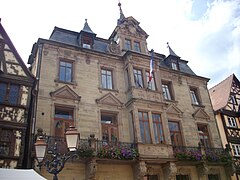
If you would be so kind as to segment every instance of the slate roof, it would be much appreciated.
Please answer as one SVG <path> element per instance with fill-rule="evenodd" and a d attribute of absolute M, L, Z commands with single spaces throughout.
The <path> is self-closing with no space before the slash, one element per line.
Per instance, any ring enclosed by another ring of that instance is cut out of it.
<path fill-rule="evenodd" d="M 213 107 L 214 111 L 217 111 L 221 109 L 225 108 L 226 104 L 227 105 L 230 94 L 230 91 L 231 89 L 234 76 L 234 74 L 232 74 L 224 80 L 215 86 L 209 89 L 209 92 Z"/>
<path fill-rule="evenodd" d="M 55 27 L 49 39 L 50 40 L 65 44 L 72 45 L 72 46 L 81 47 L 81 46 L 79 43 L 79 32 L 76 32 L 64 29 L 57 27 Z M 167 58 L 160 60 L 160 67 L 169 68 L 167 69 L 172 69 L 171 66 L 168 61 L 168 58 L 170 59 L 173 58 L 177 58 L 179 63 L 180 70 L 178 71 L 185 73 L 193 75 L 196 75 L 187 64 L 189 62 L 187 61 L 183 60 L 173 52 L 173 51 L 169 46 L 169 52 L 170 54 Z M 109 39 L 105 39 L 97 37 L 95 37 L 94 40 L 93 50 L 104 53 L 109 53 L 108 49 L 108 45 L 111 43 Z M 84 28 L 87 29 L 86 23 L 85 22 Z M 91 33 L 93 33 L 92 30 Z"/>
<path fill-rule="evenodd" d="M 79 33 L 77 32 L 72 31 L 64 29 L 57 27 L 55 27 L 49 39 L 50 40 L 74 46 L 80 47 L 79 40 Z M 110 42 L 110 41 L 100 38 L 96 37 L 94 41 L 93 50 L 100 51 L 98 52 L 108 53 L 107 48 L 107 47 Z"/>

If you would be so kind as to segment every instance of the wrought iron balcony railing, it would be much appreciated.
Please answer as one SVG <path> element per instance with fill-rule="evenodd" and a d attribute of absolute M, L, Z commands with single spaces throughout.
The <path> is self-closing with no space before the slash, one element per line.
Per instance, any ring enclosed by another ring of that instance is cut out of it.
<path fill-rule="evenodd" d="M 173 147 L 174 154 L 177 159 L 182 160 L 200 161 L 205 160 L 209 162 L 219 162 L 228 163 L 232 163 L 233 161 L 228 149 L 218 148 L 208 148 L 200 146 L 198 147 L 190 147 L 177 146 Z"/>
<path fill-rule="evenodd" d="M 81 158 L 87 158 L 94 157 L 101 158 L 114 159 L 129 160 L 133 160 L 137 158 L 138 157 L 138 153 L 137 149 L 136 144 L 132 143 L 118 142 L 108 142 L 100 140 L 98 140 L 94 138 L 90 138 L 88 139 L 82 139 L 80 140 L 78 148 L 77 153 Z M 65 138 L 61 137 L 46 136 L 47 146 L 47 153 L 51 154 L 53 151 L 54 144 L 57 143 L 58 150 L 58 154 L 59 153 L 63 154 L 68 152 L 66 143 Z"/>

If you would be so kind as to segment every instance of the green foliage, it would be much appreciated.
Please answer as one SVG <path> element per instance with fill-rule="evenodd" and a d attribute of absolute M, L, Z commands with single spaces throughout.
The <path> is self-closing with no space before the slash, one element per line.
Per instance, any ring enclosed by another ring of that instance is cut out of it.
<path fill-rule="evenodd" d="M 103 148 L 99 149 L 97 153 L 97 157 L 102 158 L 114 159 L 127 160 L 132 160 L 137 158 L 138 157 L 138 153 L 137 149 L 128 147 L 123 147 L 125 146 L 120 147 L 104 146 Z"/>

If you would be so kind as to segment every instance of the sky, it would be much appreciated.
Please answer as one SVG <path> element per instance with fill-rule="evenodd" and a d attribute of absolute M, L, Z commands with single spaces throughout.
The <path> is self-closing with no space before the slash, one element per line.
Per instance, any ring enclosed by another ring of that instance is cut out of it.
<path fill-rule="evenodd" d="M 139 0 L 120 0 L 122 9 L 125 17 L 133 16 L 140 23 L 140 27 L 149 35 L 147 42 L 149 50 L 153 49 L 158 53 L 169 55 L 167 45 L 167 41 L 173 50 L 182 60 L 187 60 L 190 67 L 198 76 L 209 78 L 208 87 L 209 89 L 234 73 L 240 81 L 240 0 Z M 1 9 L 0 14 L 1 22 L 18 52 L 23 60 L 27 64 L 28 58 L 31 52 L 32 46 L 40 37 L 48 40 L 55 26 L 61 28 L 77 32 L 81 32 L 86 18 L 90 27 L 97 36 L 106 39 L 108 39 L 116 26 L 119 13 L 118 0 L 43 0 L 39 1 L 29 0 L 6 0 L 1 2 Z"/>

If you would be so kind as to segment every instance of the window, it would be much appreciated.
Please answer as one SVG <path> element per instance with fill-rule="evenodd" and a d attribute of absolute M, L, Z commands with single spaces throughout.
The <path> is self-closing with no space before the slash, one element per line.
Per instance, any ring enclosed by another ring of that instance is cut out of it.
<path fill-rule="evenodd" d="M 235 156 L 240 157 L 240 144 L 232 144 L 232 149 L 234 157 Z"/>
<path fill-rule="evenodd" d="M 237 125 L 235 117 L 227 117 L 228 119 L 228 126 L 231 127 L 237 127 Z"/>
<path fill-rule="evenodd" d="M 192 102 L 194 105 L 199 105 L 200 104 L 198 96 L 197 89 L 193 88 L 190 88 L 190 94 Z"/>
<path fill-rule="evenodd" d="M 152 78 L 150 82 L 149 81 L 149 77 L 150 73 L 148 72 L 146 72 L 146 75 L 148 84 L 148 88 L 152 90 L 156 90 L 155 81 L 154 75 L 152 72 Z"/>
<path fill-rule="evenodd" d="M 161 118 L 160 114 L 157 114 L 153 113 L 152 116 L 153 126 L 154 130 L 154 134 L 155 142 L 158 143 L 163 143 L 164 141 L 163 129 L 162 124 Z"/>
<path fill-rule="evenodd" d="M 13 147 L 14 149 L 14 135 L 12 130 L 4 129 L 0 129 L 0 155 L 6 156 L 10 156 L 12 152 L 13 153 L 14 152 Z"/>
<path fill-rule="evenodd" d="M 171 62 L 171 66 L 173 70 L 178 70 L 178 67 L 176 62 Z"/>
<path fill-rule="evenodd" d="M 20 92 L 20 86 L 18 85 L 6 83 L 0 82 L 0 103 L 7 103 L 13 105 L 17 105 L 19 101 L 18 98 L 19 100 Z"/>
<path fill-rule="evenodd" d="M 231 95 L 231 100 L 232 104 L 237 105 L 238 105 L 236 98 L 236 96 L 235 95 Z"/>
<path fill-rule="evenodd" d="M 140 47 L 140 43 L 138 42 L 134 42 L 134 51 L 141 52 Z"/>
<path fill-rule="evenodd" d="M 173 100 L 172 91 L 172 87 L 170 82 L 162 82 L 162 87 L 163 95 L 165 100 Z"/>
<path fill-rule="evenodd" d="M 130 50 L 131 50 L 131 40 L 127 39 L 125 39 L 125 49 Z"/>
<path fill-rule="evenodd" d="M 200 142 L 203 146 L 208 147 L 210 147 L 210 142 L 208 130 L 207 125 L 198 124 L 197 126 L 199 135 Z"/>
<path fill-rule="evenodd" d="M 143 84 L 142 71 L 137 69 L 132 70 L 134 71 L 134 75 L 135 85 L 137 88 L 143 88 Z"/>
<path fill-rule="evenodd" d="M 176 180 L 190 180 L 190 179 L 189 175 L 176 175 Z"/>
<path fill-rule="evenodd" d="M 55 107 L 54 123 L 55 127 L 55 136 L 60 137 L 64 137 L 65 132 L 68 127 L 69 129 L 69 126 L 74 125 L 73 108 L 57 107 Z"/>
<path fill-rule="evenodd" d="M 61 61 L 60 60 L 60 65 L 59 76 L 59 80 L 65 82 L 72 82 L 73 70 L 73 64 L 69 62 Z"/>
<path fill-rule="evenodd" d="M 168 122 L 170 134 L 172 145 L 177 146 L 183 146 L 182 136 L 181 133 L 180 129 L 179 124 L 178 122 L 170 121 Z"/>
<path fill-rule="evenodd" d="M 86 48 L 91 49 L 91 47 L 92 41 L 90 37 L 83 37 L 82 42 L 82 47 Z"/>
<path fill-rule="evenodd" d="M 101 69 L 101 78 L 102 88 L 109 89 L 113 89 L 112 76 L 112 72 L 111 70 Z"/>
<path fill-rule="evenodd" d="M 208 180 L 219 180 L 219 176 L 216 174 L 208 174 Z"/>
<path fill-rule="evenodd" d="M 148 175 L 147 178 L 147 180 L 158 180 L 158 175 Z"/>
<path fill-rule="evenodd" d="M 140 130 L 142 143 L 151 143 L 150 132 L 149 124 L 148 113 L 146 112 L 140 112 L 138 113 L 139 115 Z"/>
<path fill-rule="evenodd" d="M 102 138 L 103 144 L 107 145 L 110 142 L 117 142 L 118 140 L 118 131 L 117 118 L 117 114 L 112 113 L 102 112 L 101 114 L 101 118 L 102 134 Z"/>

